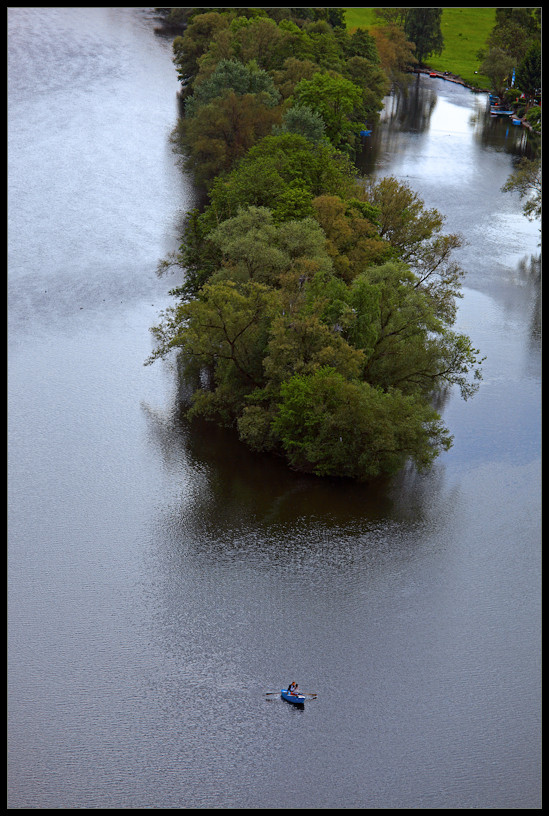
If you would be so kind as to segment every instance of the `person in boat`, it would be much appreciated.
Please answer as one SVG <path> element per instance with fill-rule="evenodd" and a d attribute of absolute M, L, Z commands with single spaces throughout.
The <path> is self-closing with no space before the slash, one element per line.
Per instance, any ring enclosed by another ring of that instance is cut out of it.
<path fill-rule="evenodd" d="M 287 691 L 291 694 L 292 694 L 296 693 L 298 686 L 294 681 L 289 684 Z"/>

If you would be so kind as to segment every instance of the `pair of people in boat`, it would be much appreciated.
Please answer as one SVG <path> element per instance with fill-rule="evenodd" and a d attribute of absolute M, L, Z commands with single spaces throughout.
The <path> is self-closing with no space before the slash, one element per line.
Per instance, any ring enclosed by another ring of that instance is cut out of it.
<path fill-rule="evenodd" d="M 291 694 L 295 694 L 294 695 L 298 694 L 298 684 L 294 682 L 292 682 L 288 687 L 287 691 Z"/>

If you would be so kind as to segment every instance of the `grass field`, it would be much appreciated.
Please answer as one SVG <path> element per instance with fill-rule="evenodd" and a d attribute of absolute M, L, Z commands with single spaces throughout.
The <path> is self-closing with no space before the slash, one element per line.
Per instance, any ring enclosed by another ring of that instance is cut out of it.
<path fill-rule="evenodd" d="M 479 69 L 478 51 L 485 47 L 487 38 L 495 23 L 495 8 L 453 8 L 443 8 L 441 27 L 444 40 L 444 48 L 441 55 L 429 58 L 429 67 L 437 71 L 448 71 L 461 77 L 466 83 L 476 87 L 490 89 L 491 83 L 487 77 L 474 73 Z M 363 27 L 368 29 L 380 24 L 380 20 L 374 14 L 373 8 L 345 8 L 347 28 Z"/>

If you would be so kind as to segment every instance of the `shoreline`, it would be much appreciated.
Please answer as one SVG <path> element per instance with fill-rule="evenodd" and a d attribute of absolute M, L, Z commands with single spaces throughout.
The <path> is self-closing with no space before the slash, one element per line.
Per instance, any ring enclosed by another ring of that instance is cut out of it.
<path fill-rule="evenodd" d="M 443 72 L 437 71 L 427 68 L 414 68 L 412 73 L 421 74 L 426 74 L 434 78 L 438 78 L 461 85 L 477 93 L 489 93 L 489 89 L 479 88 L 468 83 L 460 77 L 450 72 Z"/>
<path fill-rule="evenodd" d="M 435 71 L 428 68 L 414 68 L 412 72 L 416 74 L 425 74 L 433 78 L 436 78 L 455 83 L 467 88 L 476 93 L 490 93 L 489 90 L 476 87 L 466 82 L 460 77 L 450 72 L 445 72 Z M 533 133 L 534 131 L 531 125 L 524 118 L 516 117 L 520 119 L 521 126 Z"/>

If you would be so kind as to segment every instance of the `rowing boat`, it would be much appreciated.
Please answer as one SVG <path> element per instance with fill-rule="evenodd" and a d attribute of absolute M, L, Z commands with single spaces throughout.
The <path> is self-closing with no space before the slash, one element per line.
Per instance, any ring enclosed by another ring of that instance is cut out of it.
<path fill-rule="evenodd" d="M 303 706 L 307 698 L 303 695 L 297 694 L 290 692 L 286 689 L 282 689 L 280 693 L 282 698 L 290 703 Z"/>

